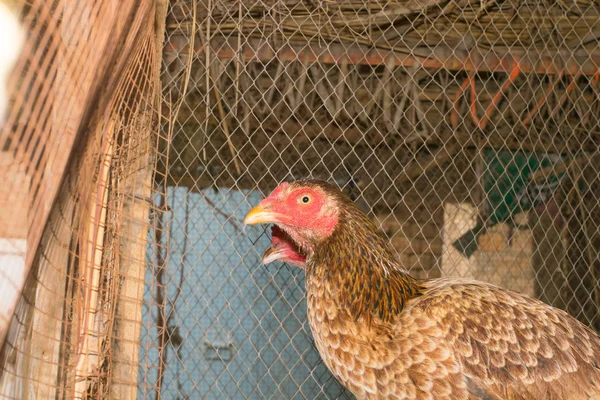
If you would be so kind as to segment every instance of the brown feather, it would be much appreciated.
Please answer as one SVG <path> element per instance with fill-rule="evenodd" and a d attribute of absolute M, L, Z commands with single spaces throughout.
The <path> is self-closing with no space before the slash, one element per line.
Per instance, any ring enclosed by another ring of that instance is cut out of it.
<path fill-rule="evenodd" d="M 485 283 L 468 280 L 446 279 L 419 282 L 413 278 L 397 263 L 386 240 L 379 236 L 369 218 L 335 187 L 319 181 L 300 181 L 292 185 L 318 187 L 339 206 L 339 222 L 333 233 L 324 241 L 313 244 L 307 263 L 307 299 L 309 321 L 317 347 L 326 365 L 339 380 L 360 399 L 600 399 L 600 340 L 594 332 L 564 312 L 531 298 Z"/>

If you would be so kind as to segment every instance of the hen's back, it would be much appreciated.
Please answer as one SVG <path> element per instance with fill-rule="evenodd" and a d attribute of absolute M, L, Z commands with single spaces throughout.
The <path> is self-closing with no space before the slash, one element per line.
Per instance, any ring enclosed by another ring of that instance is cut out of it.
<path fill-rule="evenodd" d="M 415 317 L 433 319 L 442 331 L 442 346 L 449 349 L 460 366 L 468 392 L 472 398 L 496 399 L 600 399 L 600 340 L 596 333 L 563 311 L 552 307 L 538 300 L 485 283 L 467 280 L 444 279 L 424 282 L 424 294 L 404 310 Z"/>

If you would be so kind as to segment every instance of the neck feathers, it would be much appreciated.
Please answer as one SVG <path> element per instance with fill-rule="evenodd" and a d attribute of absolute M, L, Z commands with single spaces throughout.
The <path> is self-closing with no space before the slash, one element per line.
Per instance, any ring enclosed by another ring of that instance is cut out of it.
<path fill-rule="evenodd" d="M 415 279 L 409 275 L 407 271 L 398 264 L 387 241 L 376 232 L 376 227 L 366 215 L 352 204 L 344 204 L 338 225 L 328 240 L 316 246 L 309 262 L 307 273 L 316 279 L 325 280 L 334 291 L 341 307 L 349 311 L 355 319 L 364 317 L 370 320 L 375 317 L 389 323 L 400 313 L 409 299 L 418 296 L 420 289 Z"/>

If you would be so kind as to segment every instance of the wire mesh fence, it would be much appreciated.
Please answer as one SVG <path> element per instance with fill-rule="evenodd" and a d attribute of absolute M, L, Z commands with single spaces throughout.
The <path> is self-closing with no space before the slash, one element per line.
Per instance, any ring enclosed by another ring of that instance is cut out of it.
<path fill-rule="evenodd" d="M 183 195 L 176 188 L 165 197 L 173 209 L 170 219 L 170 291 L 178 287 L 177 272 L 189 268 L 190 293 L 167 305 L 181 341 L 171 349 L 163 383 L 164 394 L 171 397 L 282 398 L 344 398 L 348 395 L 320 365 L 306 325 L 302 271 L 288 266 L 260 267 L 260 255 L 268 246 L 268 233 L 256 227 L 238 231 L 243 212 L 282 181 L 310 176 L 336 182 L 378 222 L 406 266 L 418 277 L 461 276 L 484 280 L 546 300 L 597 328 L 597 240 L 598 99 L 598 3 L 591 2 L 431 1 L 314 1 L 244 2 L 240 1 L 173 2 L 169 10 L 162 80 L 165 99 L 183 104 L 174 116 L 166 186 L 186 187 L 192 194 Z M 214 357 L 212 347 L 237 349 Z M 186 230 L 187 225 L 200 227 L 202 233 Z"/>
<path fill-rule="evenodd" d="M 81 1 L 34 1 L 6 3 L 21 22 L 24 38 L 20 57 L 8 82 L 9 109 L 0 129 L 0 159 L 3 164 L 0 215 L 2 250 L 0 260 L 2 301 L 0 397 L 8 399 L 41 398 L 127 398 L 136 394 L 140 343 L 139 338 L 149 203 L 143 199 L 150 197 L 157 138 L 156 130 L 159 75 L 159 56 L 154 19 L 156 8 L 153 1 Z"/>
<path fill-rule="evenodd" d="M 160 77 L 156 58 L 161 45 L 165 2 L 127 2 L 127 11 L 114 1 L 64 2 L 34 2 L 20 11 L 30 43 L 23 57 L 19 83 L 12 88 L 12 108 L 0 139 L 4 156 L 44 153 L 46 158 L 11 164 L 6 176 L 33 179 L 26 202 L 5 201 L 16 209 L 34 210 L 25 233 L 30 271 L 1 356 L 0 392 L 9 399 L 50 392 L 60 398 L 249 399 L 351 398 L 322 363 L 307 325 L 303 270 L 287 264 L 261 265 L 261 255 L 270 243 L 270 231 L 242 225 L 243 215 L 281 181 L 311 176 L 337 183 L 372 218 L 391 243 L 403 265 L 418 278 L 457 276 L 479 279 L 537 297 L 599 330 L 600 166 L 598 151 L 600 136 L 600 2 L 593 0 L 564 1 L 492 0 L 315 1 L 175 0 L 168 3 Z M 43 122 L 57 114 L 72 125 L 83 151 L 52 165 L 65 126 Z M 67 57 L 78 59 L 91 82 L 84 85 L 68 73 L 79 64 Z M 45 216 L 37 207 L 43 179 L 50 197 Z M 14 224 L 20 213 L 1 214 L 0 232 Z M 65 164 L 64 178 L 54 178 L 52 166 Z M 122 60 L 110 79 L 110 60 Z M 31 83 L 52 82 L 48 93 Z M 93 52 L 107 39 L 106 51 Z"/>

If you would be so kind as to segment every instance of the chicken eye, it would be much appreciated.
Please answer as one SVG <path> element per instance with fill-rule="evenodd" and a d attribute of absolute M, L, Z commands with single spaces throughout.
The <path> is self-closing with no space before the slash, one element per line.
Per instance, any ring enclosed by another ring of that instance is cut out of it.
<path fill-rule="evenodd" d="M 310 203 L 311 199 L 310 196 L 306 195 L 305 195 L 303 196 L 302 196 L 300 200 L 303 204 L 307 204 Z"/>

